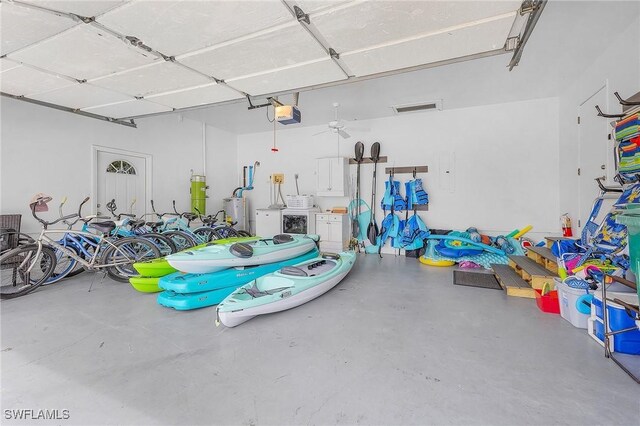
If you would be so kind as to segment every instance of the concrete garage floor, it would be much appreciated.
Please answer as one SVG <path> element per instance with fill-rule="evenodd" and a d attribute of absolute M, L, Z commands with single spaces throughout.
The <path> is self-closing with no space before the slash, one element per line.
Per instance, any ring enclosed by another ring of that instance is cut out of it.
<path fill-rule="evenodd" d="M 213 308 L 180 313 L 155 304 L 155 295 L 138 294 L 129 286 L 87 273 L 25 297 L 1 302 L 2 409 L 69 409 L 71 419 L 53 422 L 59 424 L 385 424 L 637 424 L 640 407 L 640 387 L 609 360 L 604 359 L 602 348 L 584 333 L 556 316 L 539 312 L 533 300 L 506 297 L 501 291 L 453 286 L 451 270 L 426 267 L 411 259 L 387 255 L 381 260 L 374 256 L 361 256 L 350 275 L 332 291 L 300 308 L 250 321 L 234 329 L 215 328 Z M 87 290 L 95 277 L 92 292 Z"/>

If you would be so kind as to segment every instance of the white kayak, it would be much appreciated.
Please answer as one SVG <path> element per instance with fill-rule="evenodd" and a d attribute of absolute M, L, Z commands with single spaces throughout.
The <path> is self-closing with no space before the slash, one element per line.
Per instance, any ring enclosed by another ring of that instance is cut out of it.
<path fill-rule="evenodd" d="M 166 259 L 171 266 L 179 271 L 196 274 L 212 273 L 233 267 L 259 265 L 287 260 L 300 256 L 316 248 L 317 236 L 308 236 L 283 234 L 275 236 L 271 239 L 263 239 L 251 241 L 222 244 L 212 244 L 202 248 L 184 251 L 167 256 Z"/>
<path fill-rule="evenodd" d="M 337 285 L 350 271 L 355 263 L 356 254 L 352 251 L 337 254 L 324 254 L 291 267 L 286 267 L 276 272 L 261 277 L 237 289 L 220 303 L 217 308 L 217 324 L 221 323 L 228 327 L 234 327 L 259 315 L 277 312 L 293 308 L 319 297 Z"/>

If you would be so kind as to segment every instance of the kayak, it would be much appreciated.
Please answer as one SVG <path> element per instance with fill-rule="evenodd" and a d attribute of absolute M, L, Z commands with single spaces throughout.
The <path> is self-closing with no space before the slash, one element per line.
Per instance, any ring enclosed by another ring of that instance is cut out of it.
<path fill-rule="evenodd" d="M 276 271 L 286 266 L 290 266 L 317 257 L 319 253 L 315 245 L 312 250 L 300 256 L 282 261 L 259 265 L 231 268 L 212 273 L 202 274 L 193 274 L 178 272 L 168 275 L 159 279 L 159 287 L 164 290 L 172 291 L 179 294 L 202 292 L 216 290 L 233 286 L 237 287 L 259 277 Z"/>
<path fill-rule="evenodd" d="M 161 277 L 178 271 L 169 264 L 165 258 L 158 258 L 149 261 L 134 263 L 133 266 L 142 277 Z M 195 250 L 200 249 L 212 244 L 215 245 L 224 244 L 233 242 L 252 241 L 260 237 L 235 237 L 232 238 L 216 240 L 190 248 L 189 250 Z"/>
<path fill-rule="evenodd" d="M 190 273 L 212 273 L 233 267 L 257 265 L 282 261 L 296 257 L 313 250 L 316 246 L 316 239 L 310 236 L 282 234 L 275 236 L 271 239 L 263 239 L 251 241 L 212 245 L 195 250 L 189 250 L 170 255 L 166 257 L 170 265 L 180 271 Z"/>
<path fill-rule="evenodd" d="M 315 258 L 264 276 L 244 285 L 233 292 L 218 305 L 216 324 L 221 323 L 228 327 L 234 327 L 260 315 L 282 311 L 296 307 L 320 296 L 338 284 L 350 271 L 355 263 L 356 256 L 353 250 L 336 255 L 330 254 L 323 254 Z"/>
<path fill-rule="evenodd" d="M 215 305 L 219 303 L 240 286 L 267 274 L 274 272 L 284 267 L 294 265 L 317 257 L 319 252 L 315 249 L 305 254 L 285 261 L 256 266 L 232 268 L 209 274 L 186 274 L 178 272 L 160 279 L 159 286 L 166 290 L 158 295 L 157 300 L 158 304 L 178 310 L 190 310 Z"/>
<path fill-rule="evenodd" d="M 162 291 L 158 284 L 160 277 L 130 277 L 129 281 L 135 290 L 145 293 L 156 293 Z"/>

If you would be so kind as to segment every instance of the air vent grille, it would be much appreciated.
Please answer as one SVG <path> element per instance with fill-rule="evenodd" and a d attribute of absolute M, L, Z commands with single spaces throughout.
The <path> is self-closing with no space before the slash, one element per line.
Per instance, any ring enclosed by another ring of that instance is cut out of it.
<path fill-rule="evenodd" d="M 394 114 L 400 114 L 417 112 L 433 110 L 442 110 L 442 101 L 437 101 L 433 102 L 429 102 L 410 104 L 393 106 Z"/>

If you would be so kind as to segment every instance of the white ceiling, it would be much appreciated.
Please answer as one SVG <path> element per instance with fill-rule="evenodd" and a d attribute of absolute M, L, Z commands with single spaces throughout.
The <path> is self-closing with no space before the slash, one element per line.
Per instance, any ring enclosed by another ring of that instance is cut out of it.
<path fill-rule="evenodd" d="M 334 118 L 333 102 L 340 102 L 340 117 L 348 121 L 373 119 L 394 115 L 391 106 L 438 100 L 442 99 L 444 109 L 448 110 L 499 103 L 558 96 L 566 88 L 574 83 L 576 75 L 584 72 L 595 59 L 616 41 L 617 36 L 640 18 L 640 2 L 584 1 L 551 1 L 547 5 L 526 47 L 520 64 L 510 72 L 507 67 L 512 55 L 505 54 L 405 73 L 302 92 L 299 101 L 303 123 L 279 127 L 284 128 L 325 124 Z M 202 121 L 234 133 L 248 133 L 270 131 L 274 126 L 265 118 L 266 108 L 247 111 L 247 101 L 207 108 L 182 113 L 185 117 Z M 637 42 L 640 38 L 640 27 L 635 27 L 639 37 L 628 40 L 629 49 L 637 49 Z M 610 28 L 616 31 L 594 31 L 593 28 Z M 347 126 L 364 127 L 363 123 L 347 123 Z M 291 102 L 290 95 L 279 98 L 284 102 Z M 438 114 L 434 111 L 419 114 Z"/>
<path fill-rule="evenodd" d="M 132 0 L 128 1 L 17 0 L 0 3 L 2 63 L 2 92 L 22 96 L 114 118 L 137 116 L 242 98 L 286 91 L 411 67 L 502 49 L 508 36 L 520 33 L 521 27 L 513 28 L 521 0 L 475 1 L 362 1 L 274 0 L 252 1 Z M 298 22 L 292 12 L 296 4 L 311 16 L 309 25 Z M 329 47 L 340 55 L 339 59 L 330 58 Z M 95 17 L 82 21 L 79 17 Z"/>

